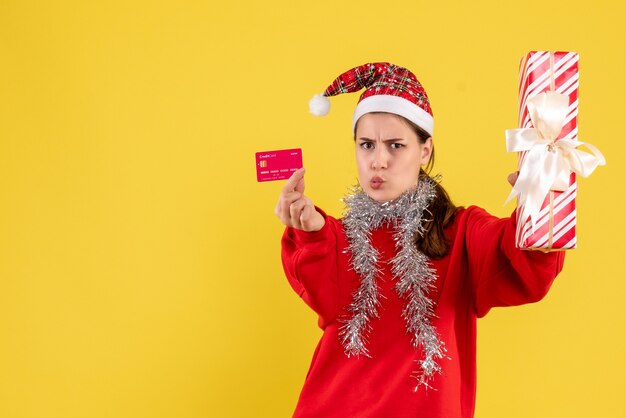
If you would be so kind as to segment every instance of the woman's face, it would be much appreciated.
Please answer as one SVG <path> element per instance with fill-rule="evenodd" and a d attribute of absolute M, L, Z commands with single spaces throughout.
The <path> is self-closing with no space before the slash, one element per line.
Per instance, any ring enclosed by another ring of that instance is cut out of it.
<path fill-rule="evenodd" d="M 396 115 L 388 113 L 369 113 L 364 115 L 359 119 L 356 130 L 356 158 L 360 186 L 371 198 L 379 202 L 393 200 L 409 189 L 417 185 L 420 167 L 428 163 L 432 150 L 432 139 L 430 138 L 422 145 L 416 133 L 404 119 Z"/>

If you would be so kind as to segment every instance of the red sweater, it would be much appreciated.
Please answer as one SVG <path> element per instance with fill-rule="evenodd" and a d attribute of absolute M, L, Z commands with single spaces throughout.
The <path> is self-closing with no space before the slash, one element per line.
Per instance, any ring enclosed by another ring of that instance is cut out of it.
<path fill-rule="evenodd" d="M 417 381 L 410 376 L 419 367 L 415 361 L 422 356 L 413 348 L 401 314 L 405 301 L 397 296 L 388 262 L 394 255 L 393 229 L 383 228 L 372 232 L 372 243 L 380 251 L 382 275 L 378 282 L 381 296 L 380 319 L 372 318 L 367 346 L 372 357 L 347 357 L 338 338 L 339 318 L 350 318 L 346 309 L 361 280 L 351 268 L 349 253 L 344 253 L 347 243 L 343 227 L 340 221 L 323 213 L 326 223 L 319 232 L 305 232 L 287 227 L 282 240 L 282 261 L 287 278 L 295 291 L 319 316 L 318 322 L 323 334 L 317 346 L 293 417 L 347 418 L 352 417 L 446 417 L 474 417 L 476 382 L 476 318 L 484 316 L 492 307 L 518 305 L 538 301 L 544 297 L 563 264 L 564 252 L 523 251 L 515 248 L 515 217 L 500 219 L 492 216 L 478 206 L 457 210 L 455 220 L 445 231 L 452 245 L 444 259 L 431 261 L 438 277 L 435 290 L 430 296 L 436 304 L 434 324 L 450 358 L 438 360 L 444 374 L 436 375 L 430 384 L 436 391 L 421 387 L 414 393 Z"/>

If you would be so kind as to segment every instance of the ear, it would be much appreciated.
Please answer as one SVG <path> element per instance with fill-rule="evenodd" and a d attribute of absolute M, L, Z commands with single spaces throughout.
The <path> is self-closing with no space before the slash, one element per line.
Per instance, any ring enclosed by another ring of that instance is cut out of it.
<path fill-rule="evenodd" d="M 430 160 L 432 153 L 433 148 L 433 144 L 432 137 L 429 137 L 425 142 L 425 143 L 421 145 L 422 149 L 421 151 L 420 162 L 421 165 L 427 165 Z"/>

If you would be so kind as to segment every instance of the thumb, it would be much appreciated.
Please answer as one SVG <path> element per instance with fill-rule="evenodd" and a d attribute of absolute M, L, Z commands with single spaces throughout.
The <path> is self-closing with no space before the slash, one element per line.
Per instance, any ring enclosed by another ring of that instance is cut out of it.
<path fill-rule="evenodd" d="M 303 194 L 305 189 L 305 185 L 304 178 L 303 176 L 298 182 L 295 187 L 295 191 L 296 191 Z"/>
<path fill-rule="evenodd" d="M 519 175 L 519 171 L 516 171 L 516 172 L 509 174 L 507 179 L 511 186 L 514 186 L 516 182 Z"/>

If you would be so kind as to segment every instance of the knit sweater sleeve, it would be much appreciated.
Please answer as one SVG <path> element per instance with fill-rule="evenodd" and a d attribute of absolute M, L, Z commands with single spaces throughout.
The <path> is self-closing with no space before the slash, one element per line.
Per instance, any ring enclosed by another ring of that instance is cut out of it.
<path fill-rule="evenodd" d="M 515 244 L 516 220 L 515 211 L 509 218 L 496 218 L 477 206 L 471 206 L 467 209 L 465 241 L 468 257 L 469 268 L 474 292 L 474 304 L 477 317 L 484 317 L 492 307 L 519 305 L 539 301 L 546 295 L 554 280 L 562 269 L 565 255 L 564 250 L 546 253 L 539 251 L 519 250 Z"/>
<path fill-rule="evenodd" d="M 281 255 L 283 267 L 288 281 L 294 290 L 320 317 L 319 326 L 322 328 L 335 318 L 338 303 L 337 268 L 337 230 L 340 226 L 335 218 L 329 216 L 320 209 L 315 208 L 325 218 L 325 223 L 321 230 L 313 232 L 306 232 L 289 227 L 286 228 L 281 241 Z"/>

